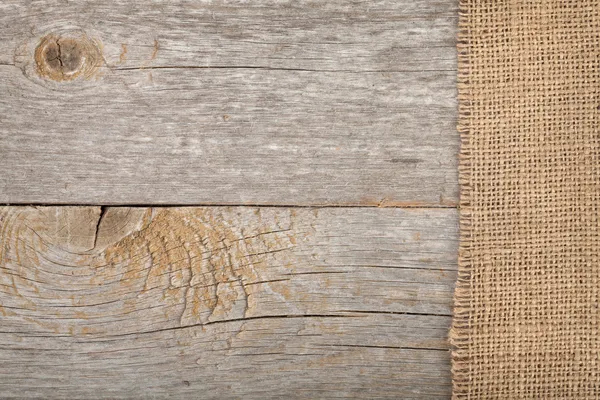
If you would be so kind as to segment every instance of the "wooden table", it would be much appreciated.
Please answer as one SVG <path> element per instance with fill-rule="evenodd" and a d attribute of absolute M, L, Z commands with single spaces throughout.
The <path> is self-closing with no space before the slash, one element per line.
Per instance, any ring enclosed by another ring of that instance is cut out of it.
<path fill-rule="evenodd" d="M 449 398 L 451 387 L 448 329 L 451 321 L 458 241 L 458 152 L 455 37 L 458 14 L 456 1 L 440 0 L 268 0 L 156 0 L 151 2 L 42 0 L 34 2 L 5 0 L 0 5 L 0 203 L 0 297 L 0 397 L 75 398 Z"/>

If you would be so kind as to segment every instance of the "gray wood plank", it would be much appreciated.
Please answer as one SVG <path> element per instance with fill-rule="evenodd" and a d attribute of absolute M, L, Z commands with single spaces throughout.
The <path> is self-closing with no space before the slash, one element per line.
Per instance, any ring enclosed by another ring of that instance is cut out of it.
<path fill-rule="evenodd" d="M 3 207 L 0 211 L 0 363 L 11 366 L 0 375 L 0 397 L 81 398 L 304 398 L 448 398 L 451 389 L 447 331 L 451 320 L 452 292 L 456 275 L 457 213 L 455 209 L 300 208 L 200 207 L 168 208 L 75 207 Z"/>
<path fill-rule="evenodd" d="M 457 151 L 455 81 L 455 29 L 457 14 L 455 1 L 416 0 L 349 1 L 156 1 L 141 5 L 115 0 L 89 3 L 54 1 L 24 2 L 11 0 L 0 3 L 0 169 L 0 203 L 100 204 L 212 204 L 454 206 L 457 201 Z M 56 52 L 44 53 L 40 43 L 62 48 L 61 60 Z"/>

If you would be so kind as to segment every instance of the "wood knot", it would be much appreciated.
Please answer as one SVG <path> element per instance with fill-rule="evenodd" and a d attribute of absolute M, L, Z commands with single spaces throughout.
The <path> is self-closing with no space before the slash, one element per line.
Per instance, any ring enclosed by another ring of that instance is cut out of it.
<path fill-rule="evenodd" d="M 50 34 L 42 38 L 35 51 L 35 60 L 37 67 L 37 71 L 40 76 L 56 81 L 70 81 L 80 77 L 87 79 L 93 75 L 101 64 L 102 57 L 99 43 L 95 40 L 81 33 L 73 34 L 61 34 Z"/>

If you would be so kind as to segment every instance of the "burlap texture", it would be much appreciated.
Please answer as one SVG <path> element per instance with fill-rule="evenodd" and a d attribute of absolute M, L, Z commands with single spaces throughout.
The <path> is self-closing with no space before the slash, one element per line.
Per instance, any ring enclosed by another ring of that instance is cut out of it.
<path fill-rule="evenodd" d="M 595 399 L 600 397 L 600 78 L 600 0 L 463 0 L 460 5 L 459 34 L 459 128 L 462 140 L 460 167 L 461 201 L 461 238 L 459 260 L 459 277 L 455 297 L 455 315 L 452 330 L 454 399 L 475 398 Z"/>

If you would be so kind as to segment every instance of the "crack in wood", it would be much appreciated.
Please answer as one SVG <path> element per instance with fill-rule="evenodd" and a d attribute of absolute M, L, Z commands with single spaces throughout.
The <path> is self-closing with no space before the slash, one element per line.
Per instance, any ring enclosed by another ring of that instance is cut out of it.
<path fill-rule="evenodd" d="M 93 248 L 96 248 L 99 230 L 102 223 L 105 215 L 107 211 L 107 207 L 105 206 L 101 206 L 100 208 L 100 212 L 98 220 L 95 229 L 94 239 Z"/>

